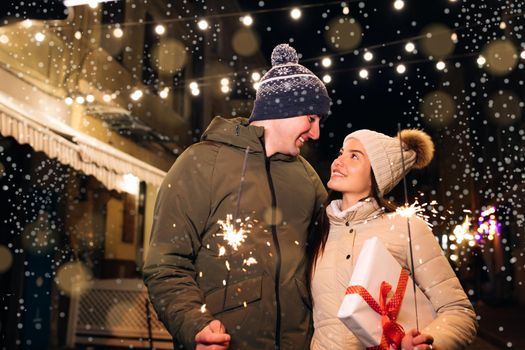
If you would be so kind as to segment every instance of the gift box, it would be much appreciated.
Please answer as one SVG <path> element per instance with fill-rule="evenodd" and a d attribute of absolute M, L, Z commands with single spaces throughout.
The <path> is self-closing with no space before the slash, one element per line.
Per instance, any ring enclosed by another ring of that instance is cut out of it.
<path fill-rule="evenodd" d="M 414 295 L 412 280 L 407 270 L 403 269 L 378 238 L 374 237 L 365 241 L 357 261 L 342 303 L 337 316 L 367 348 L 378 349 L 396 349 L 406 331 L 416 327 L 416 321 Z M 416 285 L 416 292 L 419 329 L 425 328 L 436 316 L 433 306 L 420 289 Z"/>

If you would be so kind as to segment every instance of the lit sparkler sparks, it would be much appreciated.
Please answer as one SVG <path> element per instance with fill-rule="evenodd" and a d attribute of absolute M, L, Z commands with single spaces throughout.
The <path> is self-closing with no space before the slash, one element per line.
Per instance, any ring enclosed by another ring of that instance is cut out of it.
<path fill-rule="evenodd" d="M 424 203 L 420 205 L 417 200 L 415 202 L 409 205 L 408 204 L 401 206 L 396 209 L 396 213 L 406 218 L 410 218 L 416 216 L 422 219 L 429 227 L 433 226 L 429 221 L 429 215 L 426 214 L 425 208 L 429 203 Z M 435 202 L 432 202 L 431 205 L 435 205 Z"/>
<path fill-rule="evenodd" d="M 252 225 L 246 224 L 240 218 L 234 221 L 232 220 L 233 216 L 229 213 L 225 221 L 221 220 L 217 222 L 221 227 L 223 233 L 216 234 L 219 236 L 223 236 L 223 238 L 236 252 L 240 245 L 244 242 L 247 237 L 246 234 L 250 232 L 250 226 Z M 249 218 L 244 219 L 249 221 Z"/>

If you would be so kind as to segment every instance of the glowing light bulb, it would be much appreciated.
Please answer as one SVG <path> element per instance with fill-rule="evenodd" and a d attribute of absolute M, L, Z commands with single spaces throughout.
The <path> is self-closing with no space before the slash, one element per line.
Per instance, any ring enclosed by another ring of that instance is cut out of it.
<path fill-rule="evenodd" d="M 134 91 L 130 96 L 132 100 L 136 101 L 140 100 L 143 96 L 143 94 L 142 90 L 138 89 Z"/>
<path fill-rule="evenodd" d="M 415 50 L 415 46 L 412 42 L 408 42 L 405 46 L 405 50 L 408 52 L 413 52 Z"/>
<path fill-rule="evenodd" d="M 481 54 L 477 59 L 476 61 L 479 66 L 481 66 L 485 64 L 486 62 L 486 60 Z"/>
<path fill-rule="evenodd" d="M 321 63 L 323 67 L 330 67 L 332 63 L 332 60 L 328 57 L 324 57 L 326 58 L 323 58 Z"/>
<path fill-rule="evenodd" d="M 253 23 L 253 19 L 250 15 L 246 15 L 246 16 L 241 17 L 241 22 L 246 26 L 251 26 Z"/>
<path fill-rule="evenodd" d="M 295 20 L 297 20 L 301 18 L 302 14 L 301 10 L 298 8 L 293 8 L 290 13 L 291 18 Z"/>
<path fill-rule="evenodd" d="M 160 24 L 156 26 L 155 29 L 156 34 L 161 35 L 165 34 L 166 30 L 165 26 L 161 24 Z"/>
<path fill-rule="evenodd" d="M 369 75 L 367 70 L 366 69 L 362 69 L 359 71 L 359 75 L 362 79 L 366 79 L 368 76 Z"/>
<path fill-rule="evenodd" d="M 124 33 L 122 29 L 120 28 L 115 28 L 113 31 L 113 33 L 114 37 L 119 38 L 121 38 L 122 37 Z"/>
<path fill-rule="evenodd" d="M 332 80 L 331 76 L 328 74 L 327 74 L 323 76 L 322 79 L 325 84 L 329 84 Z"/>
<path fill-rule="evenodd" d="M 161 99 L 166 99 L 168 96 L 169 92 L 169 88 L 167 87 L 166 87 L 159 92 L 159 97 L 163 98 Z"/>
<path fill-rule="evenodd" d="M 373 58 L 374 57 L 372 53 L 370 52 L 365 52 L 363 56 L 364 60 L 367 61 L 371 61 Z"/>
<path fill-rule="evenodd" d="M 209 28 L 209 24 L 208 23 L 205 19 L 200 19 L 202 20 L 199 20 L 198 24 L 197 24 L 199 28 L 199 29 L 204 30 L 205 30 Z"/>
<path fill-rule="evenodd" d="M 405 4 L 403 0 L 396 0 L 393 5 L 396 10 L 400 10 L 403 9 Z"/>
<path fill-rule="evenodd" d="M 402 64 L 399 64 L 396 68 L 397 73 L 402 74 L 406 72 L 406 66 Z"/>
<path fill-rule="evenodd" d="M 37 42 L 43 42 L 45 39 L 45 35 L 41 32 L 37 32 L 34 37 Z"/>

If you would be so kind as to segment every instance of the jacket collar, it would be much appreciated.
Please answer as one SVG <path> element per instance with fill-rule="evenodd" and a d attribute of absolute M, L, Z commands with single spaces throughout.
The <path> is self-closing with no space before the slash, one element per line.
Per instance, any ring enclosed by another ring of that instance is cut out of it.
<path fill-rule="evenodd" d="M 341 210 L 342 199 L 333 200 L 326 209 L 327 215 L 330 219 L 330 223 L 336 225 L 342 225 L 349 221 L 353 223 L 353 224 L 372 219 L 383 213 L 383 209 L 379 207 L 378 202 L 374 199 L 369 197 L 355 204 L 351 207 L 344 210 Z"/>
<path fill-rule="evenodd" d="M 203 141 L 207 140 L 217 142 L 244 149 L 250 146 L 250 153 L 265 153 L 264 146 L 264 129 L 263 127 L 251 125 L 247 118 L 234 118 L 228 119 L 218 116 L 212 120 L 212 121 L 200 139 Z M 271 160 L 277 160 L 292 161 L 297 157 L 278 153 L 270 157 Z"/>

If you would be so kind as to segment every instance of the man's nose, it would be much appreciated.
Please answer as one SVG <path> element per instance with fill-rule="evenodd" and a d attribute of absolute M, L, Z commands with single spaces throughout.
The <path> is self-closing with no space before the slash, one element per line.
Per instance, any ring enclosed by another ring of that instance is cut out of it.
<path fill-rule="evenodd" d="M 311 127 L 308 134 L 309 138 L 315 140 L 319 139 L 320 135 L 320 122 L 319 118 L 315 118 L 317 119 L 311 124 Z"/>

